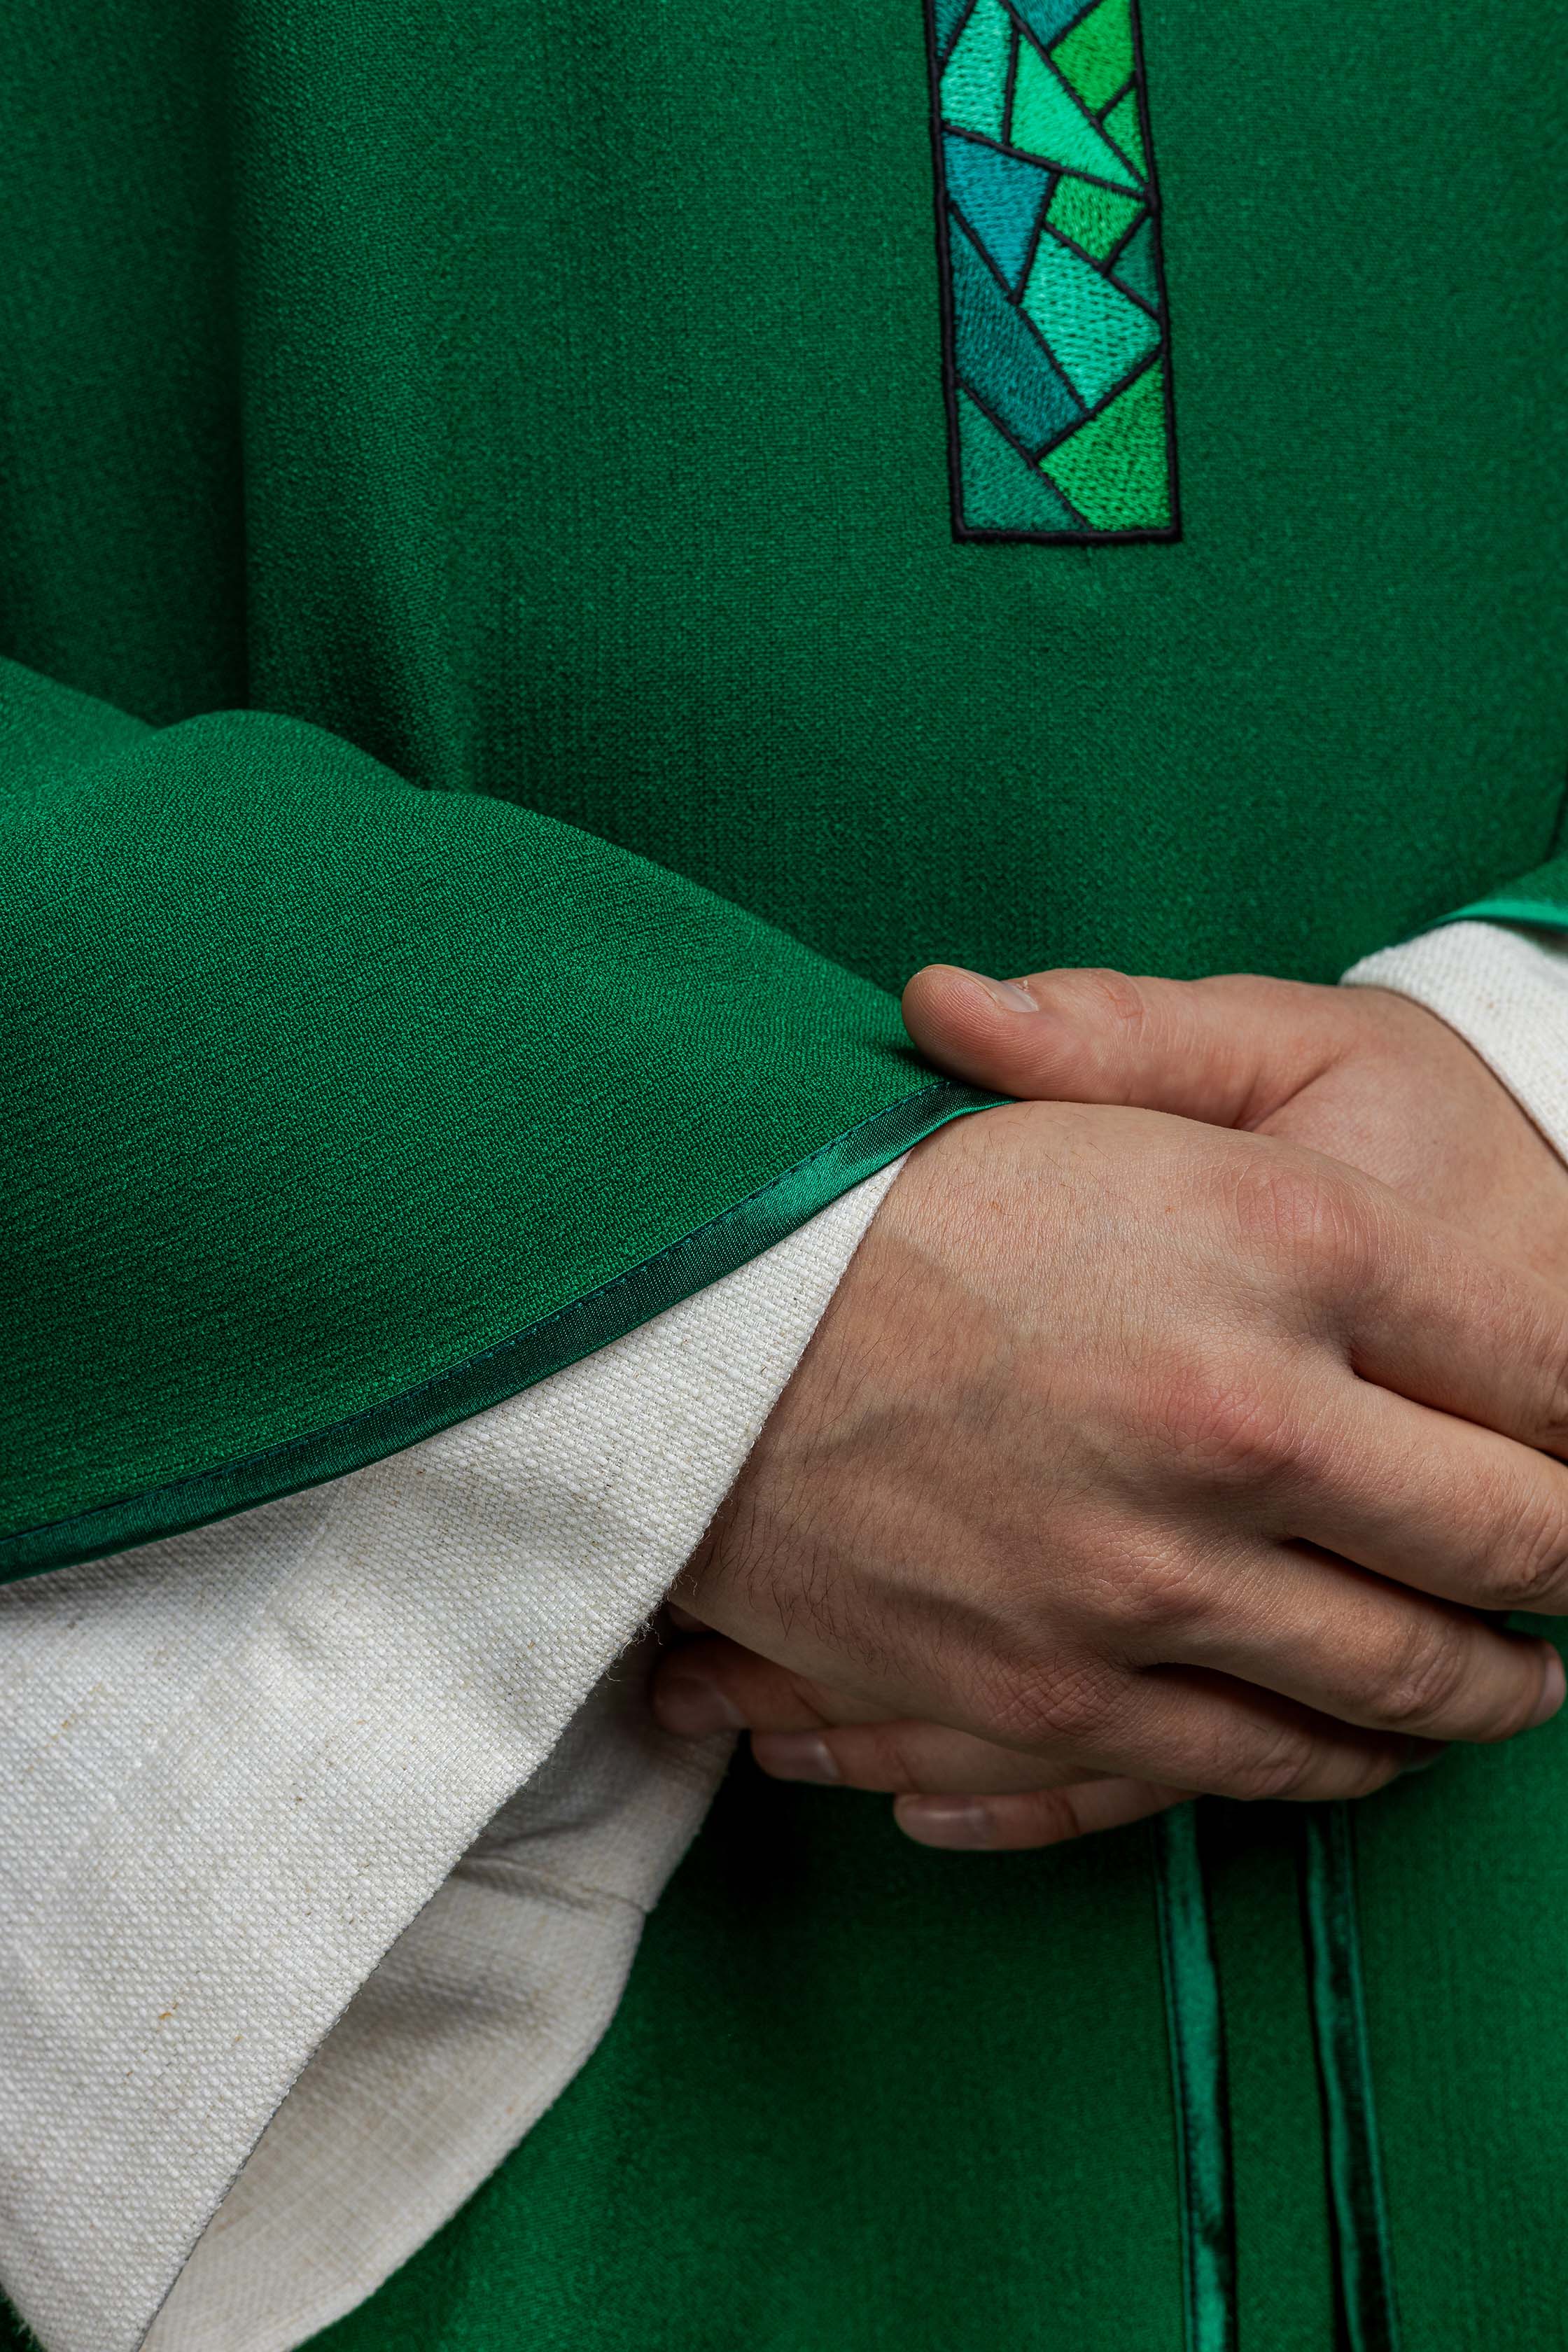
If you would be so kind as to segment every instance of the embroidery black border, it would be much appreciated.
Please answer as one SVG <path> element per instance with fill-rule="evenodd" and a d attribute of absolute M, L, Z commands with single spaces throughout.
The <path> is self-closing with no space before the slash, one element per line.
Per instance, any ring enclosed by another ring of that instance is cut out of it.
<path fill-rule="evenodd" d="M 1146 163 L 1146 212 L 1153 226 L 1154 265 L 1160 299 L 1162 341 L 1145 365 L 1163 364 L 1167 477 L 1171 519 L 1167 525 L 1110 530 L 1019 530 L 976 527 L 964 521 L 951 245 L 940 82 L 945 60 L 938 38 L 935 0 L 923 0 L 927 58 L 943 391 L 947 426 L 950 522 L 953 541 L 963 543 L 1097 546 L 1178 542 L 1184 535 L 1175 422 L 1172 317 L 1164 266 L 1162 199 L 1151 124 L 1139 0 L 1129 0 L 1134 61 L 1133 80 Z M 1025 29 L 1009 0 L 1002 0 L 1015 28 L 1009 64 L 1009 104 L 1018 42 Z M 1086 0 L 1076 15 L 1059 28 L 1058 40 L 1091 13 L 1099 0 Z M 973 0 L 957 19 L 948 54 L 973 14 Z M 1110 106 L 1121 102 L 1124 90 L 1114 94 Z M 1070 505 L 1054 480 L 1050 486 Z"/>

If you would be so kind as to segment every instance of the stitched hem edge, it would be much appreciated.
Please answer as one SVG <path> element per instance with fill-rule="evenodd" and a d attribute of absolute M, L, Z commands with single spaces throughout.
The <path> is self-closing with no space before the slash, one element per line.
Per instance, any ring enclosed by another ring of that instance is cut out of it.
<path fill-rule="evenodd" d="M 998 1106 L 1000 1097 L 942 1082 L 881 1109 L 659 1253 L 494 1346 L 399 1395 L 321 1430 L 68 1517 L 0 1538 L 0 1583 L 95 1558 L 209 1523 L 362 1468 L 509 1398 L 608 1344 L 767 1250 L 847 1190 L 958 1116 Z"/>
<path fill-rule="evenodd" d="M 1485 920 L 1517 923 L 1561 930 L 1568 929 L 1568 908 L 1561 904 L 1502 896 L 1479 900 L 1439 919 L 1434 929 L 1458 922 Z"/>

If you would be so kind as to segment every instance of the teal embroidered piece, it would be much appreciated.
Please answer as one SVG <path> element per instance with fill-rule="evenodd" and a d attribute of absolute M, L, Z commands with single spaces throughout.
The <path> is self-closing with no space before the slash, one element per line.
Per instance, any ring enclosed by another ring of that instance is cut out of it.
<path fill-rule="evenodd" d="M 1134 0 L 928 0 L 953 528 L 959 538 L 1085 541 L 1175 538 L 1178 531 L 1167 314 L 1155 179 Z"/>

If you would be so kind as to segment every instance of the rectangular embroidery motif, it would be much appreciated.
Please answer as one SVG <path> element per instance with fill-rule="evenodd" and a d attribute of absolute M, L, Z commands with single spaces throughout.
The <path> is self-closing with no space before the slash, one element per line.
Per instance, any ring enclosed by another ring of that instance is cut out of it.
<path fill-rule="evenodd" d="M 954 532 L 962 538 L 1080 541 L 1174 538 L 1178 530 L 1159 202 L 1151 147 L 1134 0 L 928 0 Z"/>

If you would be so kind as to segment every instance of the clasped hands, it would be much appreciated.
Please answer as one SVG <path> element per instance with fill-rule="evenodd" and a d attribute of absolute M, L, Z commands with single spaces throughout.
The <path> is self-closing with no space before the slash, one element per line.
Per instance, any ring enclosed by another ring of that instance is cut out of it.
<path fill-rule="evenodd" d="M 918 1147 L 876 1215 L 807 1350 L 674 1596 L 695 1638 L 667 1653 L 653 1686 L 659 1719 L 687 1737 L 745 1726 L 764 1771 L 894 1794 L 900 1826 L 926 1844 L 991 1849 L 1040 1845 L 1136 1819 L 1195 1793 L 1308 1800 L 1363 1796 L 1455 1741 L 1499 1741 L 1547 1720 L 1565 1695 L 1557 1651 L 1480 1613 L 1568 1611 L 1568 1171 L 1497 1079 L 1441 1020 L 1395 994 L 1232 977 L 1185 984 L 1069 970 L 1005 983 L 939 965 L 916 975 L 904 996 L 910 1034 L 937 1067 L 1017 1102 L 952 1123 Z"/>

